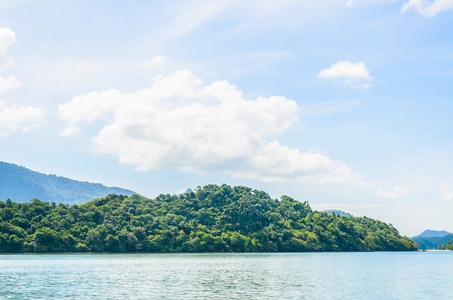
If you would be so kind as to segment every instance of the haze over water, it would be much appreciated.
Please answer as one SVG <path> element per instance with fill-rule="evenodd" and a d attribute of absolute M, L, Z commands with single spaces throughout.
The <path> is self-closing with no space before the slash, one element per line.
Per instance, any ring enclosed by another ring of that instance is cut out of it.
<path fill-rule="evenodd" d="M 451 299 L 453 295 L 453 278 L 444 271 L 453 269 L 453 252 L 447 251 L 437 252 L 382 252 L 360 253 L 298 253 L 258 254 L 254 253 L 224 254 L 54 254 L 32 255 L 0 255 L 0 298 L 5 299 L 174 299 L 439 299 Z"/>

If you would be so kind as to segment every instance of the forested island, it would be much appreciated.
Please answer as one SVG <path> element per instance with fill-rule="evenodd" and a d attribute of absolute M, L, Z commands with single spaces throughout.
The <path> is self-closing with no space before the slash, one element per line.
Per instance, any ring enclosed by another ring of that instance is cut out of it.
<path fill-rule="evenodd" d="M 453 240 L 445 244 L 442 244 L 438 246 L 438 250 L 453 250 Z"/>
<path fill-rule="evenodd" d="M 43 252 L 288 252 L 323 251 L 399 251 L 416 250 L 417 246 L 408 238 L 400 235 L 394 227 L 383 222 L 365 217 L 347 217 L 313 211 L 307 202 L 300 202 L 288 196 L 282 196 L 280 200 L 272 199 L 267 193 L 242 186 L 231 187 L 227 185 L 207 185 L 194 191 L 178 195 L 159 195 L 154 200 L 137 195 L 128 196 L 112 194 L 80 205 L 56 204 L 34 199 L 29 203 L 16 203 L 10 200 L 0 201 L 0 253 Z"/>

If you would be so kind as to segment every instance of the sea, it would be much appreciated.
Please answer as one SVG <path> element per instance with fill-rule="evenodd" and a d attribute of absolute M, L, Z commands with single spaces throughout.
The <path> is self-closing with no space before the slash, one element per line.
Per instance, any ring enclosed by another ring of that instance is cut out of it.
<path fill-rule="evenodd" d="M 411 252 L 271 253 L 136 254 L 10 254 L 0 255 L 0 299 L 387 299 L 453 299 L 453 251 Z"/>

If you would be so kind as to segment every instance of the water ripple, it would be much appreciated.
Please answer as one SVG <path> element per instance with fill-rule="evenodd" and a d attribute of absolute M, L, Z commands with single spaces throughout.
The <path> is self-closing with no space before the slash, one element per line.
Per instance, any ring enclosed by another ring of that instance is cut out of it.
<path fill-rule="evenodd" d="M 444 270 L 451 270 L 453 266 L 453 252 L 436 252 L 384 253 L 315 253 L 273 254 L 66 254 L 44 255 L 0 255 L 0 299 L 7 299 L 446 299 L 453 298 L 453 276 L 445 276 Z"/>

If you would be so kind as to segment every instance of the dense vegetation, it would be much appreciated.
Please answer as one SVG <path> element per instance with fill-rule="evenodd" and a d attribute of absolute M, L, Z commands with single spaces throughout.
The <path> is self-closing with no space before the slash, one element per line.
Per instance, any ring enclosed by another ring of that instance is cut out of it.
<path fill-rule="evenodd" d="M 441 250 L 453 250 L 453 240 L 445 244 L 442 244 L 438 245 L 438 249 Z"/>
<path fill-rule="evenodd" d="M 34 198 L 44 199 L 50 202 L 73 204 L 79 204 L 87 202 L 95 198 L 103 197 L 112 193 L 128 195 L 134 194 L 133 191 L 115 187 L 107 187 L 98 183 L 82 182 L 59 176 L 39 173 L 17 165 L 4 162 L 0 162 L 0 199 L 10 199 L 16 202 L 27 202 Z"/>
<path fill-rule="evenodd" d="M 10 252 L 109 251 L 113 252 L 136 251 L 165 252 L 246 251 L 364 251 L 391 250 L 415 250 L 416 246 L 409 238 L 400 236 L 395 228 L 380 221 L 364 217 L 342 217 L 312 210 L 308 204 L 297 201 L 287 196 L 282 196 L 280 200 L 272 199 L 265 192 L 239 186 L 237 187 L 209 185 L 195 191 L 178 195 L 161 195 L 151 200 L 138 195 L 126 196 L 112 194 L 104 198 L 96 199 L 82 205 L 52 204 L 35 199 L 28 203 L 15 203 L 9 200 L 0 202 L 0 252 Z"/>

